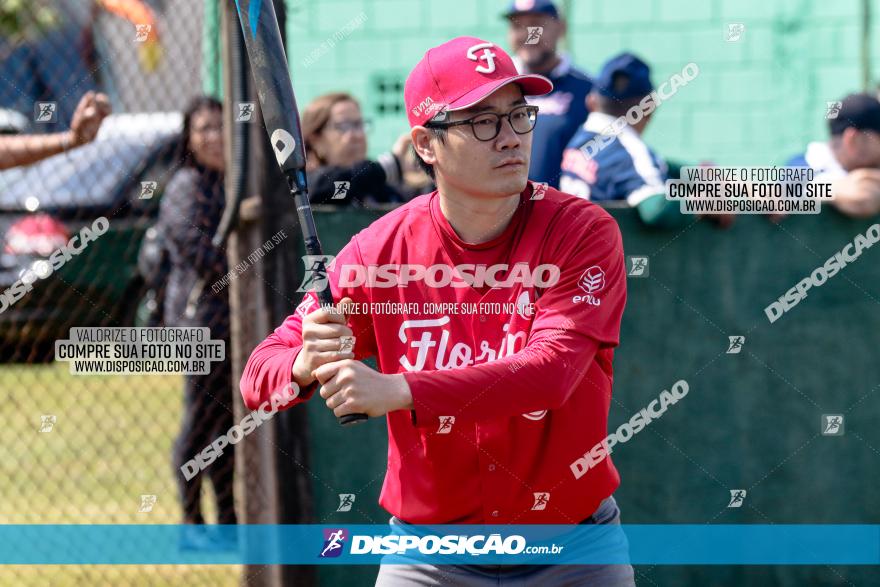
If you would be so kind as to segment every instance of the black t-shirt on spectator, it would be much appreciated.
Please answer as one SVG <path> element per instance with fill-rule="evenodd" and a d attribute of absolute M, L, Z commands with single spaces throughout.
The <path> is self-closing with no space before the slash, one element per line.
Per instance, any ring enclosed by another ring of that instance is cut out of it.
<path fill-rule="evenodd" d="M 387 177 L 382 165 L 374 161 L 363 160 L 350 167 L 324 166 L 307 173 L 310 196 L 310 203 L 315 204 L 331 204 L 329 205 L 367 207 L 373 204 L 400 203 L 404 201 L 399 191 L 387 182 Z"/>

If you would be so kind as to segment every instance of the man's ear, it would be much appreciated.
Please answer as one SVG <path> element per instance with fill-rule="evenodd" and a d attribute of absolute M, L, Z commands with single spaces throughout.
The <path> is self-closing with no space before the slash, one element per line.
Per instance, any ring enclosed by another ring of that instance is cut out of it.
<path fill-rule="evenodd" d="M 432 140 L 434 136 L 432 131 L 422 126 L 414 126 L 411 131 L 412 144 L 414 149 L 424 162 L 430 165 L 436 164 L 437 160 L 435 150 L 435 142 Z"/>
<path fill-rule="evenodd" d="M 590 112 L 598 112 L 598 100 L 596 96 L 592 91 L 586 96 L 586 106 Z"/>
<path fill-rule="evenodd" d="M 859 142 L 861 131 L 853 127 L 849 127 L 844 130 L 841 139 L 842 144 L 847 148 L 851 150 L 856 150 L 859 146 Z"/>

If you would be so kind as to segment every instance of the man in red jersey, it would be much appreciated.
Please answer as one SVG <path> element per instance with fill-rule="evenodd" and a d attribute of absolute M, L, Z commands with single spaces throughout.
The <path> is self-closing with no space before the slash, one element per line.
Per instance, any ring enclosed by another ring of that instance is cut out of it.
<path fill-rule="evenodd" d="M 379 501 L 397 524 L 542 524 L 619 523 L 619 511 L 612 497 L 620 478 L 609 457 L 596 462 L 585 472 L 571 465 L 606 437 L 613 375 L 612 360 L 626 298 L 622 240 L 616 221 L 598 205 L 526 179 L 537 110 L 524 96 L 547 94 L 553 85 L 541 75 L 519 75 L 510 57 L 497 45 L 472 37 L 460 37 L 429 50 L 408 77 L 404 93 L 414 150 L 438 187 L 387 214 L 353 237 L 328 267 L 327 281 L 342 312 L 320 307 L 312 290 L 292 315 L 252 352 L 240 383 L 246 405 L 252 410 L 292 381 L 302 389 L 296 403 L 309 399 L 321 383 L 321 396 L 337 417 L 355 412 L 388 419 L 389 441 L 388 469 Z M 501 578 L 543 585 L 634 585 L 630 565 L 558 566 L 482 566 L 381 565 L 377 585 L 428 584 L 496 585 Z M 375 355 L 379 372 L 357 360 Z"/>

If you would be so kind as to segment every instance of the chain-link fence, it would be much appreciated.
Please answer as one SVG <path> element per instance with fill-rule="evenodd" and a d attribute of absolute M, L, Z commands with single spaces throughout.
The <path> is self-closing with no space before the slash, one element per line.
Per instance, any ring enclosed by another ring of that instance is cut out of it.
<path fill-rule="evenodd" d="M 344 430 L 320 399 L 278 415 L 242 443 L 233 431 L 246 415 L 237 383 L 249 352 L 300 304 L 303 254 L 294 208 L 268 147 L 231 0 L 0 0 L 0 444 L 0 524 L 185 524 L 171 548 L 194 553 L 234 551 L 234 545 L 214 524 L 385 524 L 389 514 L 377 503 L 386 466 L 388 436 L 384 419 Z M 644 212 L 608 206 L 622 231 L 627 265 L 627 305 L 615 358 L 609 432 L 623 438 L 613 458 L 624 480 L 616 493 L 626 524 L 767 524 L 874 523 L 880 504 L 870 488 L 880 443 L 871 408 L 878 388 L 874 358 L 878 335 L 876 250 L 857 263 L 844 252 L 865 235 L 877 235 L 876 216 L 852 219 L 827 207 L 820 217 L 793 217 L 778 225 L 759 218 L 738 219 L 727 232 L 694 215 L 673 228 L 645 228 Z M 407 72 L 440 32 L 450 38 L 468 17 L 473 30 L 501 8 L 482 0 L 471 13 L 425 2 L 409 13 L 397 1 L 278 2 L 301 107 L 322 90 L 351 89 L 387 137 L 396 137 L 405 123 L 402 90 Z M 718 96 L 743 91 L 742 109 L 752 115 L 755 83 L 742 83 L 711 64 L 746 61 L 737 48 L 783 55 L 768 39 L 772 27 L 732 22 L 708 36 L 717 16 L 667 15 L 674 3 L 653 3 L 655 14 L 689 22 L 691 33 L 654 37 L 635 26 L 624 32 L 624 8 L 589 6 L 596 31 L 572 31 L 573 45 L 628 43 L 630 38 L 652 38 L 666 66 L 710 52 L 702 84 L 691 86 L 698 116 L 691 122 L 668 110 L 659 115 L 655 133 L 689 140 L 699 127 L 721 155 L 746 141 L 740 117 L 727 116 L 743 139 L 699 121 L 702 109 L 717 110 Z M 376 565 L 344 566 L 138 565 L 0 566 L 0 585 L 349 585 L 373 583 Z M 875 567 L 816 566 L 637 565 L 637 584 L 745 585 L 873 584 Z M 326 254 L 337 254 L 351 237 L 387 210 L 316 208 L 315 218 Z M 637 440 L 631 422 L 670 384 L 686 377 L 694 392 L 659 422 L 642 419 Z M 561 472 L 569 484 L 581 477 L 590 445 L 579 446 L 577 460 Z M 253 193 L 241 203 L 235 234 L 223 241 L 230 203 Z M 586 20 L 587 4 L 564 3 L 573 24 Z M 207 86 L 224 90 L 226 103 L 199 96 Z M 525 422 L 541 422 L 549 410 L 521 414 Z M 285 545 L 318 556 L 318 544 Z M 839 277 L 823 272 L 834 257 Z M 485 25 L 500 40 L 503 24 Z M 790 59 L 796 72 L 811 59 Z M 768 150 L 768 139 L 748 139 Z"/>
<path fill-rule="evenodd" d="M 209 337 L 228 349 L 228 292 L 215 283 L 228 272 L 224 247 L 211 244 L 224 208 L 221 103 L 202 100 L 188 118 L 188 141 L 183 139 L 186 108 L 199 93 L 203 3 L 190 0 L 36 0 L 32 2 L 0 2 L 0 268 L 0 391 L 0 437 L 6 452 L 0 463 L 0 524 L 125 524 L 234 523 L 231 451 L 208 468 L 211 484 L 193 465 L 184 472 L 179 468 L 232 424 L 233 385 L 229 357 L 159 374 L 144 372 L 131 361 L 117 375 L 100 372 L 113 367 L 101 357 L 143 356 L 150 344 L 135 344 L 131 337 L 148 330 L 125 330 L 120 327 L 208 327 Z M 19 566 L 0 569 L 1 585 L 236 585 L 242 572 L 239 566 Z M 78 328 L 111 328 L 102 343 L 91 337 L 102 330 L 84 330 L 78 357 L 97 360 L 93 364 L 65 362 L 54 345 L 75 336 Z M 181 548 L 199 549 L 217 539 L 205 530 L 181 535 Z M 126 331 L 129 344 L 103 345 Z"/>

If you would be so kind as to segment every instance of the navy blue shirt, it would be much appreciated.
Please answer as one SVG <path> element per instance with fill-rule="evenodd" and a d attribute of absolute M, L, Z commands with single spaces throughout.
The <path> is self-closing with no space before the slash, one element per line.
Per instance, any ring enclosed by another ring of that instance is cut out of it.
<path fill-rule="evenodd" d="M 586 199 L 598 201 L 609 200 L 625 200 L 632 206 L 636 206 L 649 196 L 665 193 L 665 182 L 667 178 L 667 165 L 641 138 L 631 127 L 625 126 L 621 132 L 600 146 L 590 158 L 590 150 L 585 148 L 586 143 L 593 141 L 611 126 L 616 118 L 603 113 L 595 112 L 590 114 L 586 122 L 569 143 L 562 162 L 563 175 L 560 190 Z"/>
<path fill-rule="evenodd" d="M 586 96 L 591 91 L 593 83 L 586 73 L 572 66 L 567 56 L 562 55 L 560 62 L 547 77 L 552 81 L 554 88 L 552 92 L 544 96 L 527 96 L 528 103 L 540 106 L 536 127 L 533 133 L 529 178 L 538 182 L 545 182 L 558 189 L 560 179 L 562 155 L 566 145 L 586 119 L 588 112 L 586 104 Z M 521 65 L 517 60 L 517 66 L 522 72 Z"/>

